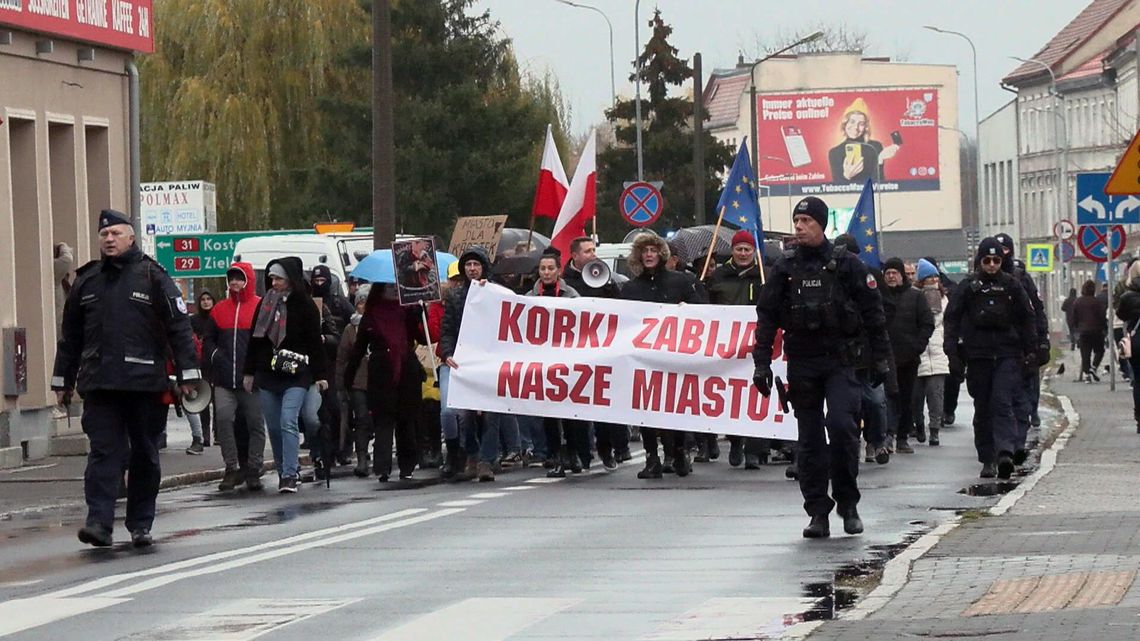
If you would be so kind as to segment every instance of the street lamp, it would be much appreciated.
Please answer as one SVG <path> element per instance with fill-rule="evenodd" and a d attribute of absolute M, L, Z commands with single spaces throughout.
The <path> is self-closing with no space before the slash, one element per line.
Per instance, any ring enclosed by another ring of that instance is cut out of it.
<path fill-rule="evenodd" d="M 1039 66 L 1047 72 L 1050 78 L 1050 92 L 1054 97 L 1054 114 L 1060 117 L 1055 119 L 1053 124 L 1055 140 L 1058 147 L 1059 161 L 1058 165 L 1057 206 L 1058 221 L 1065 218 L 1066 203 L 1068 194 L 1067 163 L 1067 157 L 1069 144 L 1066 121 L 1063 114 L 1064 98 L 1056 89 L 1056 77 L 1052 69 L 1046 64 L 1035 59 L 1027 59 L 1014 56 L 1009 57 L 1023 63 Z M 1061 128 L 1057 129 L 1059 121 Z"/>
<path fill-rule="evenodd" d="M 969 44 L 972 56 L 974 105 L 975 109 L 975 173 L 980 172 L 980 115 L 978 89 L 977 57 L 976 48 L 972 40 L 963 33 L 928 25 L 923 28 L 939 33 L 956 36 L 962 38 Z M 981 198 L 979 181 L 980 176 L 975 175 L 975 203 L 977 215 L 981 216 Z"/>
<path fill-rule="evenodd" d="M 750 67 L 750 85 L 749 89 L 751 132 L 751 155 L 753 162 L 754 181 L 758 181 L 759 171 L 759 157 L 757 136 L 758 124 L 757 103 L 757 90 L 755 80 L 756 67 L 766 61 L 804 44 L 810 43 L 823 36 L 823 31 L 817 31 L 754 62 Z"/>
<path fill-rule="evenodd" d="M 602 16 L 606 21 L 609 31 L 609 40 L 611 79 L 611 107 L 616 106 L 616 90 L 614 64 L 614 52 L 613 29 L 612 24 L 606 13 L 595 7 L 566 0 L 555 0 L 560 3 L 572 7 L 590 10 L 595 12 Z"/>
<path fill-rule="evenodd" d="M 640 0 L 636 0 L 635 5 L 635 113 L 637 170 L 637 178 L 639 182 L 644 180 L 643 164 L 642 135 L 641 88 L 640 72 L 641 68 L 640 58 L 639 15 Z"/>

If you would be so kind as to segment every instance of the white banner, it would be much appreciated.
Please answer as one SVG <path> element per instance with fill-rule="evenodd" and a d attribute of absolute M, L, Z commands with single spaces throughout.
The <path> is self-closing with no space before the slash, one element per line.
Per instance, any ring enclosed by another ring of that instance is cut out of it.
<path fill-rule="evenodd" d="M 472 285 L 466 303 L 448 394 L 449 407 L 526 415 L 559 417 L 692 431 L 796 440 L 796 419 L 780 409 L 775 391 L 769 399 L 760 395 L 752 382 L 756 314 L 751 306 L 671 305 L 593 298 L 522 297 L 494 284 Z M 778 335 L 772 367 L 774 374 L 786 382 L 786 367 Z"/>

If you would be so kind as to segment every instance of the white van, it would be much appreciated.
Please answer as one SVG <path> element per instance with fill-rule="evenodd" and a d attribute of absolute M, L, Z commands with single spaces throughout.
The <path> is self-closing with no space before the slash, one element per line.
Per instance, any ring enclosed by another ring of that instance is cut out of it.
<path fill-rule="evenodd" d="M 270 260 L 287 256 L 295 256 L 301 259 L 306 273 L 319 264 L 327 265 L 347 295 L 346 275 L 364 258 L 373 251 L 373 232 L 351 232 L 346 233 L 280 235 L 245 238 L 236 243 L 233 260 L 251 263 L 257 275 L 257 285 L 260 290 L 263 286 L 263 271 Z"/>
<path fill-rule="evenodd" d="M 627 260 L 633 243 L 605 243 L 596 245 L 596 257 L 606 262 L 609 266 L 613 274 L 621 276 L 625 278 L 618 278 L 618 282 L 624 282 L 631 274 Z"/>

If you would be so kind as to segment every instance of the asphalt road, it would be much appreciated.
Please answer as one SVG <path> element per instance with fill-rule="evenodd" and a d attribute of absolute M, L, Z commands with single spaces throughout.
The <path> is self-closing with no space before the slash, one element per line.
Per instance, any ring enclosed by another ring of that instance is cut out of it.
<path fill-rule="evenodd" d="M 494 482 L 380 488 L 374 480 L 335 479 L 331 489 L 307 484 L 297 496 L 220 494 L 207 485 L 162 494 L 154 548 L 140 553 L 121 542 L 109 551 L 84 548 L 74 538 L 82 513 L 0 522 L 0 635 L 23 639 L 240 640 L 264 634 L 273 639 L 424 640 L 654 639 L 659 640 L 769 638 L 803 618 L 830 617 L 858 593 L 850 578 L 959 510 L 987 505 L 996 500 L 958 492 L 978 482 L 967 407 L 961 407 L 958 426 L 944 431 L 942 448 L 919 447 L 915 455 L 895 455 L 888 466 L 862 465 L 864 536 L 843 536 L 840 520 L 833 515 L 831 540 L 802 540 L 805 517 L 796 483 L 784 479 L 784 466 L 772 465 L 755 472 L 727 466 L 727 442 L 720 461 L 697 465 L 691 477 L 636 480 L 640 457 L 609 474 L 601 470 L 549 483 L 540 467 L 503 474 Z M 120 523 L 117 538 L 128 539 Z"/>

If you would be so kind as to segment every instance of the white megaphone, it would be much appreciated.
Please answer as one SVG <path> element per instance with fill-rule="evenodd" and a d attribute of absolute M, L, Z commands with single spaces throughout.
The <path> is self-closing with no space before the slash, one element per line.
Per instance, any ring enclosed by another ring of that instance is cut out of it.
<path fill-rule="evenodd" d="M 206 410 L 210 404 L 212 399 L 212 388 L 210 384 L 203 380 L 197 380 L 187 384 L 192 388 L 188 391 L 181 394 L 180 400 L 183 410 L 190 414 L 199 414 Z"/>
<path fill-rule="evenodd" d="M 581 271 L 584 283 L 591 288 L 600 288 L 606 285 L 611 279 L 611 271 L 607 263 L 600 259 L 595 259 L 585 264 Z"/>

